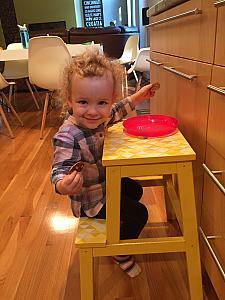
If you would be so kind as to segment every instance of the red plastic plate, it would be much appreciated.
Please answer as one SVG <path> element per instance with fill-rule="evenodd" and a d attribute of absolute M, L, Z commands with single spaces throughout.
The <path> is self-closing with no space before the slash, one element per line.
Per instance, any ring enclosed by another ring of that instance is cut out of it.
<path fill-rule="evenodd" d="M 178 125 L 178 121 L 176 118 L 164 115 L 156 115 L 146 114 L 148 115 L 143 115 L 129 118 L 123 122 L 124 130 L 127 134 L 136 136 L 145 137 L 164 137 L 170 135 L 171 135 L 177 132 Z"/>

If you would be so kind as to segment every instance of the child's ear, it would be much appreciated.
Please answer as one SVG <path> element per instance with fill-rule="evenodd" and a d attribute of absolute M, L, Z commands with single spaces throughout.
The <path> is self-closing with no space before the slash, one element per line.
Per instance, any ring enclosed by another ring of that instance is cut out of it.
<path fill-rule="evenodd" d="M 67 108 L 70 115 L 73 115 L 72 100 L 69 99 L 67 102 L 68 108 Z"/>
<path fill-rule="evenodd" d="M 67 101 L 68 106 L 71 108 L 72 106 L 72 101 L 73 100 L 69 99 Z"/>
<path fill-rule="evenodd" d="M 68 109 L 68 113 L 71 115 L 73 115 L 73 110 L 70 106 Z"/>

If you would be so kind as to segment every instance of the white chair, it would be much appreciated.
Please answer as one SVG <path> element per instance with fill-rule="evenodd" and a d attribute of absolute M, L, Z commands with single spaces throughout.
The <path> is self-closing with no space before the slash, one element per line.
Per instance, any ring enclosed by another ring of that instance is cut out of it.
<path fill-rule="evenodd" d="M 23 126 L 23 122 L 22 121 L 14 109 L 11 103 L 10 98 L 8 99 L 2 90 L 3 89 L 9 86 L 12 86 L 16 83 L 14 82 L 7 82 L 4 78 L 0 72 L 0 93 L 1 97 L 0 106 L 0 113 L 2 120 L 4 123 L 9 132 L 10 137 L 13 138 L 14 138 L 14 134 L 13 133 L 10 125 L 6 117 L 4 110 L 2 106 L 5 105 L 6 105 L 6 107 L 10 109 L 13 114 L 22 126 Z"/>
<path fill-rule="evenodd" d="M 127 72 L 128 75 L 132 73 L 133 73 L 136 81 L 136 84 L 135 91 L 137 91 L 140 89 L 143 77 L 144 77 L 144 73 L 149 74 L 150 72 L 150 68 L 149 63 L 145 60 L 150 58 L 150 47 L 146 47 L 148 48 L 141 48 L 138 52 L 137 58 L 136 59 L 134 63 Z M 143 102 L 137 105 L 136 108 L 136 112 L 138 115 L 141 114 L 146 114 L 150 113 L 150 102 L 148 101 L 143 101 Z M 138 76 L 136 72 L 140 73 L 138 74 Z"/>
<path fill-rule="evenodd" d="M 127 72 L 127 74 L 131 74 L 133 72 L 136 82 L 137 82 L 141 81 L 144 72 L 148 72 L 149 74 L 150 70 L 149 63 L 145 60 L 150 58 L 150 47 L 146 47 L 148 48 L 141 48 L 138 52 L 137 57 L 134 63 Z M 136 71 L 140 72 L 140 77 L 138 78 Z"/>
<path fill-rule="evenodd" d="M 139 35 L 132 35 L 127 39 L 123 52 L 122 56 L 119 59 L 120 63 L 123 64 L 132 63 L 136 58 L 138 53 L 139 47 Z"/>
<path fill-rule="evenodd" d="M 122 88 L 122 93 L 123 97 L 126 97 L 128 94 L 128 89 L 127 76 L 126 65 L 130 64 L 135 61 L 136 58 L 138 53 L 139 47 L 139 35 L 132 35 L 127 39 L 123 52 L 122 56 L 118 59 L 120 63 L 120 64 L 124 65 L 124 72 Z"/>
<path fill-rule="evenodd" d="M 4 66 L 4 70 L 2 74 L 3 75 L 5 79 L 10 80 L 24 79 L 31 94 L 35 104 L 38 110 L 40 110 L 40 107 L 36 98 L 33 92 L 32 88 L 28 79 L 28 62 L 27 60 L 24 60 L 20 61 L 6 61 Z M 12 43 L 7 46 L 7 49 L 11 50 L 23 48 L 21 43 Z M 11 84 L 10 86 L 10 95 L 12 95 L 13 91 L 13 87 Z M 15 85 L 14 85 L 15 88 L 17 86 Z"/>
<path fill-rule="evenodd" d="M 67 63 L 71 60 L 71 56 L 64 42 L 60 37 L 54 36 L 40 36 L 29 39 L 28 58 L 28 65 L 29 79 L 31 83 L 37 86 L 48 90 L 46 93 L 43 112 L 41 128 L 40 137 L 42 140 L 46 120 L 47 112 L 49 104 L 50 94 L 54 91 L 60 89 L 61 83 L 61 76 L 64 68 Z"/>

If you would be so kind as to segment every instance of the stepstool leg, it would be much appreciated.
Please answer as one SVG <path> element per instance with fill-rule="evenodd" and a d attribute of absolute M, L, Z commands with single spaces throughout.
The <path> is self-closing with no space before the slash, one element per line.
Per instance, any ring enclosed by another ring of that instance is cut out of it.
<path fill-rule="evenodd" d="M 176 218 L 176 216 L 172 206 L 171 200 L 168 193 L 167 188 L 167 180 L 170 178 L 169 175 L 163 175 L 163 183 L 164 191 L 164 195 L 166 210 L 167 217 L 167 221 L 170 220 L 175 220 Z"/>
<path fill-rule="evenodd" d="M 81 249 L 79 250 L 80 258 L 80 280 L 81 296 L 81 300 L 93 300 L 94 298 L 93 279 L 93 259 L 92 248 Z"/>
<path fill-rule="evenodd" d="M 200 258 L 198 236 L 195 201 L 194 194 L 193 178 L 192 171 L 192 162 L 187 163 L 183 163 L 177 164 L 178 174 L 178 185 L 180 197 L 182 214 L 183 218 L 183 232 L 186 243 L 186 255 L 188 274 L 190 290 L 191 300 L 203 300 L 202 282 L 201 271 Z"/>

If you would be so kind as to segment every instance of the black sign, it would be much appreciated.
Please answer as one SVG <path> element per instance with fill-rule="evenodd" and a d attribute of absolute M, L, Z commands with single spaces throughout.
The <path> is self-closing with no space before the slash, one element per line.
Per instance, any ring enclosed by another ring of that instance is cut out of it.
<path fill-rule="evenodd" d="M 83 0 L 83 9 L 84 23 L 85 27 L 104 27 L 103 8 L 102 4 L 102 0 Z"/>

